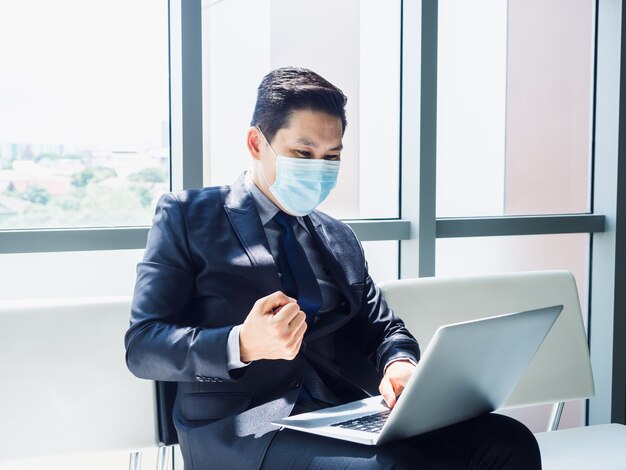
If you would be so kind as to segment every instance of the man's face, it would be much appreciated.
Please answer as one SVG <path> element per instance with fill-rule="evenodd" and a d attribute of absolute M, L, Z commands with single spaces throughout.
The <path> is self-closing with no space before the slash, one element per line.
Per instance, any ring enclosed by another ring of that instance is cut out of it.
<path fill-rule="evenodd" d="M 298 110 L 293 112 L 287 126 L 279 130 L 270 143 L 274 151 L 278 155 L 300 159 L 324 159 L 334 161 L 340 161 L 342 146 L 342 124 L 340 118 L 322 112 L 307 110 Z M 259 132 L 258 139 L 258 156 L 252 155 L 258 160 L 252 174 L 253 180 L 262 191 L 275 203 L 280 206 L 269 191 L 269 187 L 274 183 L 276 176 L 276 157 Z M 263 174 L 258 170 L 258 166 L 262 166 Z"/>

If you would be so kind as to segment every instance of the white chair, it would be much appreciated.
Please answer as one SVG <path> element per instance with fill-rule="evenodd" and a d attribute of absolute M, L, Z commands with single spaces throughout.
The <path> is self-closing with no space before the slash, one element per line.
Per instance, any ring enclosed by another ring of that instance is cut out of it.
<path fill-rule="evenodd" d="M 555 404 L 547 429 L 557 430 L 564 401 L 588 398 L 594 394 L 593 381 L 586 336 L 575 282 L 571 273 L 564 271 L 542 271 L 458 278 L 426 278 L 391 281 L 380 285 L 389 304 L 402 319 L 424 349 L 439 326 L 446 324 L 553 305 L 563 304 L 564 309 L 514 390 L 506 405 L 512 407 L 551 403 Z M 603 454 L 603 464 L 598 467 L 605 470 L 626 468 L 626 427 L 619 425 L 604 425 L 536 434 L 541 450 L 544 470 L 588 468 L 593 458 Z"/>
<path fill-rule="evenodd" d="M 92 453 L 130 452 L 130 470 L 138 469 L 142 463 L 140 450 L 157 446 L 156 394 L 153 382 L 134 378 L 125 365 L 124 334 L 129 325 L 130 298 L 88 298 L 0 302 L 0 437 L 0 463 L 24 459 Z"/>

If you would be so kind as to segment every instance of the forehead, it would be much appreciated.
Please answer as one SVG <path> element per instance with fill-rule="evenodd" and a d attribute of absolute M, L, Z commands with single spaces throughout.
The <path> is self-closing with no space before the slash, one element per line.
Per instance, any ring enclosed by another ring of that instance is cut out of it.
<path fill-rule="evenodd" d="M 286 144 L 306 144 L 306 143 L 323 146 L 335 147 L 341 144 L 343 132 L 341 118 L 323 112 L 308 110 L 295 110 L 290 115 L 287 125 L 279 130 L 276 134 L 275 139 L 279 142 Z"/>

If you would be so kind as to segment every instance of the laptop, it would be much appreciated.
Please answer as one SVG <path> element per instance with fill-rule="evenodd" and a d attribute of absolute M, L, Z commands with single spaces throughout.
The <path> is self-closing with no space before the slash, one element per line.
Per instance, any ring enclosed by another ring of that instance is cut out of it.
<path fill-rule="evenodd" d="M 466 420 L 502 407 L 562 310 L 562 305 L 549 307 L 441 326 L 436 332 L 421 358 L 413 375 L 391 411 L 380 395 L 337 406 L 292 416 L 272 422 L 276 426 L 368 445 L 377 445 L 414 436 Z"/>

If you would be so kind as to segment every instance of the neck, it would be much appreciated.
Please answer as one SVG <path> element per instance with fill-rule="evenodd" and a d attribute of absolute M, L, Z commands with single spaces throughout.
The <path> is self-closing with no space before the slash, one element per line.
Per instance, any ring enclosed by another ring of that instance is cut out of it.
<path fill-rule="evenodd" d="M 265 179 L 261 173 L 258 169 L 258 163 L 257 165 L 253 165 L 253 167 L 250 171 L 250 177 L 252 181 L 261 192 L 281 210 L 284 212 L 286 212 L 278 202 L 274 196 L 269 190 L 269 186 Z"/>

